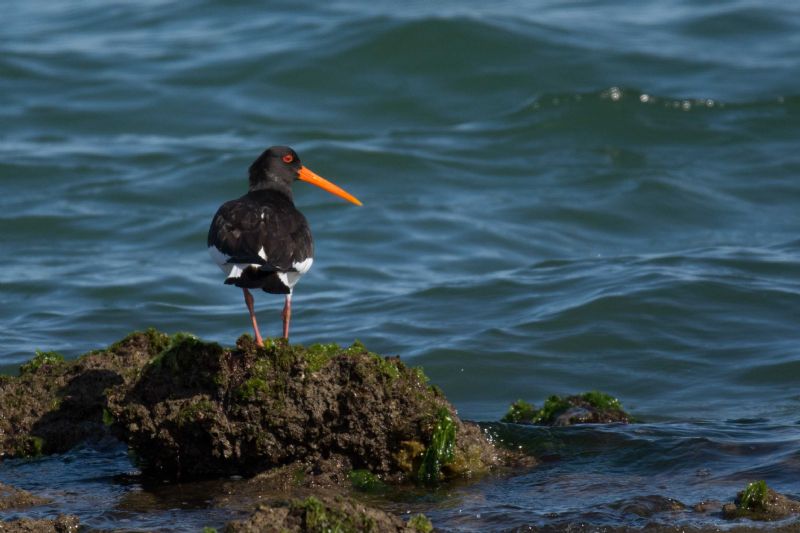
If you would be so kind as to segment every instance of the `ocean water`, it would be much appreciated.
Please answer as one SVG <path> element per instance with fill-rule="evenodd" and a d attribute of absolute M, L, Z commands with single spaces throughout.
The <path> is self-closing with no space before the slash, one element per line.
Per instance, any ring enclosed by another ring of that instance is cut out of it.
<path fill-rule="evenodd" d="M 649 521 L 717 526 L 719 517 L 657 512 L 644 518 L 621 503 L 652 495 L 692 503 L 711 498 L 728 501 L 750 480 L 764 479 L 778 490 L 800 497 L 800 56 L 800 8 L 792 3 L 667 1 L 335 2 L 103 1 L 32 1 L 4 5 L 0 44 L 0 365 L 8 373 L 39 349 L 74 357 L 148 326 L 230 344 L 250 327 L 241 292 L 224 284 L 206 253 L 205 237 L 211 217 L 222 202 L 246 192 L 248 166 L 268 145 L 291 144 L 308 167 L 362 199 L 360 209 L 301 182 L 295 185 L 295 202 L 309 219 L 316 241 L 316 263 L 295 289 L 291 340 L 301 343 L 363 341 L 369 348 L 422 366 L 467 419 L 483 421 L 496 438 L 560 459 L 522 476 L 489 480 L 397 505 L 424 511 L 443 529 L 484 531 L 576 521 L 637 526 Z M 134 468 L 113 445 L 36 461 L 0 464 L 0 479 L 61 496 L 57 509 L 78 513 L 90 527 L 153 528 L 165 520 L 191 528 L 225 522 L 225 514 L 198 504 L 181 511 L 164 504 L 123 512 L 129 498 L 159 495 L 119 477 Z M 643 424 L 547 430 L 495 424 L 515 398 L 541 403 L 547 396 L 593 389 L 614 394 Z M 259 293 L 255 303 L 264 335 L 279 335 L 282 298 Z"/>

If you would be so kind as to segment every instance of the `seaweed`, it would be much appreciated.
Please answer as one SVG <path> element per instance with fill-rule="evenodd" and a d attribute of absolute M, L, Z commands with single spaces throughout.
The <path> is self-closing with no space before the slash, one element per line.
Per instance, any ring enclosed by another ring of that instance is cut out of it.
<path fill-rule="evenodd" d="M 762 511 L 766 509 L 767 498 L 768 494 L 768 488 L 764 480 L 749 483 L 742 493 L 738 506 L 740 510 L 758 511 Z"/>
<path fill-rule="evenodd" d="M 519 399 L 513 403 L 512 403 L 508 411 L 501 420 L 502 422 L 515 423 L 532 423 L 539 411 L 531 404 L 521 399 Z"/>
<path fill-rule="evenodd" d="M 539 411 L 532 419 L 533 423 L 538 424 L 545 424 L 553 422 L 557 416 L 559 414 L 569 409 L 571 405 L 569 401 L 557 395 L 551 395 L 546 400 L 543 406 Z"/>
<path fill-rule="evenodd" d="M 590 391 L 580 395 L 584 400 L 594 407 L 601 410 L 622 410 L 622 404 L 618 399 L 608 394 L 598 391 Z"/>
<path fill-rule="evenodd" d="M 293 501 L 290 506 L 290 510 L 301 515 L 303 530 L 313 533 L 326 533 L 330 532 L 345 533 L 351 533 L 375 530 L 374 520 L 364 515 L 353 517 L 339 510 L 330 508 L 314 496 L 310 496 L 304 500 Z"/>
<path fill-rule="evenodd" d="M 418 480 L 428 483 L 438 481 L 442 478 L 441 468 L 450 463 L 454 460 L 454 453 L 456 434 L 456 426 L 450 413 L 445 407 L 441 407 L 437 413 L 437 421 L 430 442 L 423 455 L 417 476 Z"/>
<path fill-rule="evenodd" d="M 379 492 L 386 489 L 386 485 L 374 474 L 368 470 L 364 469 L 356 469 L 358 470 L 353 470 L 348 473 L 348 478 L 352 486 L 357 490 L 364 492 Z"/>
<path fill-rule="evenodd" d="M 419 533 L 433 533 L 434 528 L 430 520 L 423 514 L 417 514 L 409 519 L 407 525 L 415 531 Z"/>
<path fill-rule="evenodd" d="M 598 423 L 627 422 L 631 421 L 631 416 L 623 410 L 621 402 L 616 398 L 600 391 L 591 391 L 580 394 L 564 397 L 556 395 L 549 396 L 539 410 L 533 405 L 520 399 L 512 403 L 508 411 L 501 421 L 506 422 L 524 424 L 553 425 L 570 425 L 576 423 Z M 569 416 L 561 416 L 569 412 Z"/>
<path fill-rule="evenodd" d="M 35 356 L 30 361 L 20 366 L 20 375 L 32 373 L 44 366 L 53 366 L 64 362 L 64 357 L 60 353 L 53 351 L 46 351 L 46 352 L 35 350 Z"/>

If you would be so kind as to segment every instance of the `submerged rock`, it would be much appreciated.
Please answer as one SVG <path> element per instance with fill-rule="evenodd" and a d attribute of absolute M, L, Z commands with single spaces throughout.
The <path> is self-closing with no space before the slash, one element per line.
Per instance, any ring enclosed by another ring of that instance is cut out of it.
<path fill-rule="evenodd" d="M 731 519 L 744 517 L 754 520 L 768 521 L 779 520 L 800 513 L 800 501 L 794 500 L 776 492 L 767 486 L 764 481 L 751 482 L 743 491 L 738 493 L 735 501 L 724 505 L 722 509 L 724 518 Z"/>
<path fill-rule="evenodd" d="M 508 412 L 500 421 L 522 424 L 532 424 L 552 426 L 567 426 L 582 423 L 628 423 L 633 419 L 623 408 L 619 400 L 607 394 L 595 390 L 581 394 L 564 397 L 551 395 L 539 409 L 523 400 L 518 400 L 511 405 Z"/>
<path fill-rule="evenodd" d="M 438 389 L 429 385 L 421 370 L 406 367 L 397 357 L 381 357 L 366 350 L 360 343 L 343 350 L 335 345 L 316 345 L 308 348 L 279 341 L 269 342 L 266 348 L 257 348 L 249 335 L 240 338 L 234 350 L 188 336 L 175 336 L 169 346 L 146 365 L 132 388 L 122 383 L 110 392 L 108 407 L 115 433 L 131 446 L 145 471 L 173 477 L 201 477 L 237 474 L 249 475 L 297 461 L 316 463 L 335 457 L 352 469 L 365 469 L 391 482 L 412 479 L 429 481 L 482 472 L 499 462 L 498 453 L 477 426 L 462 422 Z"/>
<path fill-rule="evenodd" d="M 0 511 L 10 509 L 29 507 L 48 503 L 50 500 L 36 496 L 28 492 L 0 482 Z"/>
<path fill-rule="evenodd" d="M 76 533 L 80 526 L 78 517 L 71 515 L 60 515 L 54 519 L 39 519 L 23 518 L 11 521 L 6 521 L 0 522 L 0 532 L 7 533 Z"/>
<path fill-rule="evenodd" d="M 351 499 L 339 497 L 317 497 L 311 496 L 305 499 L 296 499 L 284 505 L 260 505 L 248 519 L 229 522 L 224 529 L 225 533 L 288 532 L 323 532 L 334 531 L 342 533 L 378 532 L 417 533 L 429 533 L 433 531 L 433 527 L 428 519 L 422 515 L 416 515 L 406 522 L 399 518 Z"/>
<path fill-rule="evenodd" d="M 609 505 L 613 509 L 621 511 L 625 514 L 637 515 L 641 517 L 650 517 L 660 513 L 679 511 L 683 510 L 687 507 L 680 501 L 660 495 L 652 494 L 654 495 L 636 496 L 615 502 Z"/>
<path fill-rule="evenodd" d="M 37 352 L 36 357 L 21 367 L 19 377 L 0 376 L 0 458 L 34 456 L 43 454 L 64 452 L 84 440 L 101 436 L 106 433 L 103 417 L 106 401 L 105 390 L 113 386 L 129 386 L 136 380 L 139 370 L 156 354 L 163 350 L 169 341 L 169 336 L 151 330 L 133 334 L 104 350 L 91 352 L 72 362 L 65 362 L 61 356 L 52 352 Z"/>

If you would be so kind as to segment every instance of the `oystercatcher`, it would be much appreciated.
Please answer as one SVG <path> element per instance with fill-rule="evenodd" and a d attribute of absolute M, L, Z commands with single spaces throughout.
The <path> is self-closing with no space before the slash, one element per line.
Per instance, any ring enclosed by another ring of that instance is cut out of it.
<path fill-rule="evenodd" d="M 313 240 L 306 218 L 294 205 L 291 185 L 297 179 L 308 182 L 357 205 L 362 205 L 360 201 L 342 189 L 304 167 L 295 151 L 287 146 L 273 146 L 262 153 L 249 168 L 249 190 L 244 196 L 224 203 L 217 211 L 210 225 L 207 242 L 210 255 L 226 275 L 225 283 L 242 288 L 258 346 L 263 346 L 254 310 L 253 298 L 248 289 L 260 289 L 271 294 L 286 294 L 283 312 L 283 337 L 288 340 L 292 291 L 301 276 L 309 270 L 313 261 Z"/>

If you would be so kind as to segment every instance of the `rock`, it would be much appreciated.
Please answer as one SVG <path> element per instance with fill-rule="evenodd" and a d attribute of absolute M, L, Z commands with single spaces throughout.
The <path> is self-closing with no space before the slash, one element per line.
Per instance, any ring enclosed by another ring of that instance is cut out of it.
<path fill-rule="evenodd" d="M 694 512 L 700 513 L 721 512 L 722 508 L 722 502 L 715 500 L 705 500 L 695 504 L 692 508 Z"/>
<path fill-rule="evenodd" d="M 642 517 L 650 517 L 662 513 L 681 511 L 687 508 L 683 503 L 677 500 L 659 495 L 648 495 L 646 496 L 636 496 L 615 502 L 610 505 L 611 508 L 622 511 L 625 514 L 633 514 Z"/>
<path fill-rule="evenodd" d="M 511 405 L 507 414 L 503 417 L 501 421 L 522 424 L 534 424 L 552 426 L 567 426 L 582 423 L 628 423 L 633 419 L 628 413 L 624 411 L 619 400 L 607 394 L 595 390 L 581 394 L 564 397 L 553 395 L 548 398 L 540 410 L 522 400 L 518 400 Z"/>
<path fill-rule="evenodd" d="M 189 478 L 255 474 L 296 462 L 305 463 L 321 485 L 349 483 L 350 472 L 363 470 L 384 482 L 414 481 L 429 482 L 484 473 L 511 456 L 511 452 L 497 450 L 477 425 L 462 422 L 437 387 L 429 385 L 422 370 L 407 367 L 396 357 L 382 357 L 367 351 L 360 343 L 344 349 L 334 345 L 317 345 L 307 348 L 279 340 L 259 349 L 248 335 L 241 337 L 233 350 L 185 334 L 169 335 L 150 330 L 132 334 L 106 349 L 91 352 L 70 363 L 54 353 L 40 353 L 22 368 L 20 377 L 0 376 L 0 455 L 5 458 L 63 452 L 86 439 L 97 439 L 112 433 L 129 444 L 143 471 L 160 477 Z"/>
<path fill-rule="evenodd" d="M 794 500 L 776 492 L 767 486 L 764 481 L 752 482 L 742 491 L 738 493 L 734 502 L 725 504 L 722 509 L 725 519 L 732 519 L 744 517 L 754 520 L 769 521 L 779 520 L 795 514 L 800 513 L 800 501 Z"/>
<path fill-rule="evenodd" d="M 33 495 L 28 492 L 0 482 L 0 510 L 28 507 L 49 503 L 50 500 Z"/>
<path fill-rule="evenodd" d="M 72 362 L 64 362 L 60 356 L 51 352 L 37 354 L 32 361 L 22 366 L 20 377 L 0 376 L 0 404 L 3 408 L 0 418 L 0 458 L 34 456 L 42 454 L 64 452 L 85 439 L 100 437 L 106 433 L 103 416 L 106 403 L 105 390 L 112 386 L 129 385 L 135 381 L 139 371 L 151 357 L 163 350 L 170 338 L 165 334 L 150 330 L 145 332 L 134 333 L 105 350 L 91 352 Z"/>
<path fill-rule="evenodd" d="M 461 422 L 438 388 L 429 385 L 421 370 L 406 367 L 397 357 L 379 357 L 357 343 L 345 350 L 333 345 L 317 345 L 307 348 L 271 340 L 266 348 L 257 348 L 249 336 L 242 336 L 233 350 L 186 335 L 173 337 L 170 346 L 144 366 L 135 385 L 120 384 L 110 392 L 108 406 L 115 434 L 131 446 L 145 472 L 174 478 L 191 478 L 230 475 L 249 475 L 298 461 L 317 465 L 334 456 L 352 469 L 364 469 L 390 482 L 414 479 L 432 481 L 484 472 L 500 462 L 501 452 L 497 451 L 477 426 Z"/>
<path fill-rule="evenodd" d="M 79 521 L 78 517 L 71 515 L 59 515 L 56 519 L 52 520 L 46 519 L 36 519 L 24 518 L 11 521 L 0 522 L 0 532 L 7 533 L 76 533 L 79 529 Z"/>
<path fill-rule="evenodd" d="M 311 496 L 305 499 L 296 499 L 284 505 L 260 505 L 249 519 L 229 522 L 224 529 L 225 533 L 292 532 L 323 532 L 334 531 L 342 533 L 370 532 L 429 533 L 434 530 L 429 520 L 422 515 L 418 515 L 405 522 L 399 518 L 351 499 L 340 497 L 318 497 Z"/>

